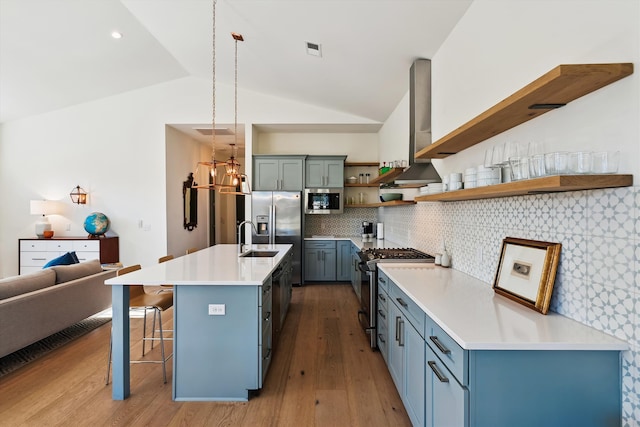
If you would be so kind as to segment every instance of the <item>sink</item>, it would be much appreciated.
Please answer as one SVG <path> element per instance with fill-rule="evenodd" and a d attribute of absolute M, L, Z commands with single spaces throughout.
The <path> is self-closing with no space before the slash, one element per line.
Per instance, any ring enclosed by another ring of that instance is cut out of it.
<path fill-rule="evenodd" d="M 269 251 L 255 250 L 251 250 L 238 255 L 241 257 L 273 257 L 277 255 L 279 251 Z"/>

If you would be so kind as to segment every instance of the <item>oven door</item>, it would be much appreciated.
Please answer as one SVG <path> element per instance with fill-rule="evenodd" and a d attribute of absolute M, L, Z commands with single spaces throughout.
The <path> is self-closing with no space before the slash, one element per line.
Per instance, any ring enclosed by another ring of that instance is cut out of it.
<path fill-rule="evenodd" d="M 366 262 L 360 262 L 358 266 L 360 273 L 360 308 L 358 312 L 358 317 L 361 325 L 366 334 L 369 336 L 371 348 L 377 348 L 376 319 L 375 315 L 376 311 L 376 302 L 377 288 L 376 290 L 377 280 L 375 270 L 371 272 Z"/>

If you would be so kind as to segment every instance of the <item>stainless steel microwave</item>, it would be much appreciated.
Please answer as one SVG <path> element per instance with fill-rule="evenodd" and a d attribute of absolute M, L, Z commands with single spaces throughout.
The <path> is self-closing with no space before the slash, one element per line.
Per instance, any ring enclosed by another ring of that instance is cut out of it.
<path fill-rule="evenodd" d="M 343 213 L 343 207 L 344 197 L 342 188 L 326 188 L 322 189 L 318 188 L 307 188 L 305 191 L 305 214 L 330 214 Z"/>

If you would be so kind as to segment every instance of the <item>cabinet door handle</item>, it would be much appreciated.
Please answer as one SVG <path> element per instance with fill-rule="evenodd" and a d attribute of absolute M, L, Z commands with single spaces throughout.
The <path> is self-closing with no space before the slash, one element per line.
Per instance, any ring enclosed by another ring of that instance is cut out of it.
<path fill-rule="evenodd" d="M 386 320 L 386 316 L 382 310 L 378 310 L 379 315 L 384 319 Z"/>
<path fill-rule="evenodd" d="M 399 342 L 399 325 L 400 317 L 398 316 L 396 316 L 395 323 L 395 340 Z"/>
<path fill-rule="evenodd" d="M 269 320 L 271 316 L 271 312 L 270 311 L 266 313 L 266 317 L 264 319 L 263 317 L 263 322 L 265 322 L 269 321 Z"/>
<path fill-rule="evenodd" d="M 400 326 L 402 329 L 400 333 L 399 334 L 399 338 L 398 342 L 400 347 L 403 347 L 404 345 L 404 323 L 406 323 L 402 320 L 400 320 Z"/>
<path fill-rule="evenodd" d="M 408 308 L 408 304 L 405 302 L 404 302 L 402 298 L 397 297 L 396 299 L 400 305 L 406 309 Z"/>
<path fill-rule="evenodd" d="M 269 348 L 267 353 L 266 356 L 264 356 L 263 360 L 267 360 L 270 359 L 272 350 L 273 349 Z"/>
<path fill-rule="evenodd" d="M 447 383 L 449 382 L 449 380 L 446 376 L 441 373 L 437 366 L 435 361 L 428 361 L 427 363 L 436 376 L 440 382 Z"/>
<path fill-rule="evenodd" d="M 443 354 L 450 354 L 451 352 L 449 349 L 440 342 L 437 336 L 430 336 L 429 338 Z"/>

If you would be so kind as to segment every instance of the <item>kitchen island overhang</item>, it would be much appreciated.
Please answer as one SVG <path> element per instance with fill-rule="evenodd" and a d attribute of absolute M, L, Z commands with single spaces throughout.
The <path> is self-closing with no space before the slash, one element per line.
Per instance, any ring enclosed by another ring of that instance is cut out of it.
<path fill-rule="evenodd" d="M 129 305 L 129 285 L 174 285 L 173 400 L 248 400 L 248 390 L 262 387 L 265 370 L 263 366 L 263 346 L 271 345 L 271 318 L 265 315 L 271 310 L 271 276 L 281 264 L 285 263 L 292 246 L 288 244 L 245 245 L 245 250 L 278 252 L 274 257 L 241 257 L 237 245 L 216 245 L 179 258 L 107 280 L 104 284 L 112 286 L 113 319 L 112 326 L 113 365 L 112 399 L 125 400 L 130 394 Z M 226 348 L 224 339 L 231 340 L 238 336 L 246 337 L 245 343 L 234 342 L 235 353 L 252 353 L 251 359 L 232 356 L 233 352 L 228 350 L 222 353 L 228 357 L 218 364 L 213 358 L 219 349 Z M 240 378 L 235 385 L 217 375 L 227 375 L 234 371 L 245 371 L 244 378 Z M 225 314 L 208 314 L 211 304 L 225 307 Z M 242 366 L 243 358 L 252 365 Z M 222 384 L 222 387 L 209 387 L 209 384 Z M 271 358 L 270 348 L 266 355 Z M 231 362 L 234 366 L 223 366 Z M 250 372 L 248 381 L 246 371 Z"/>

